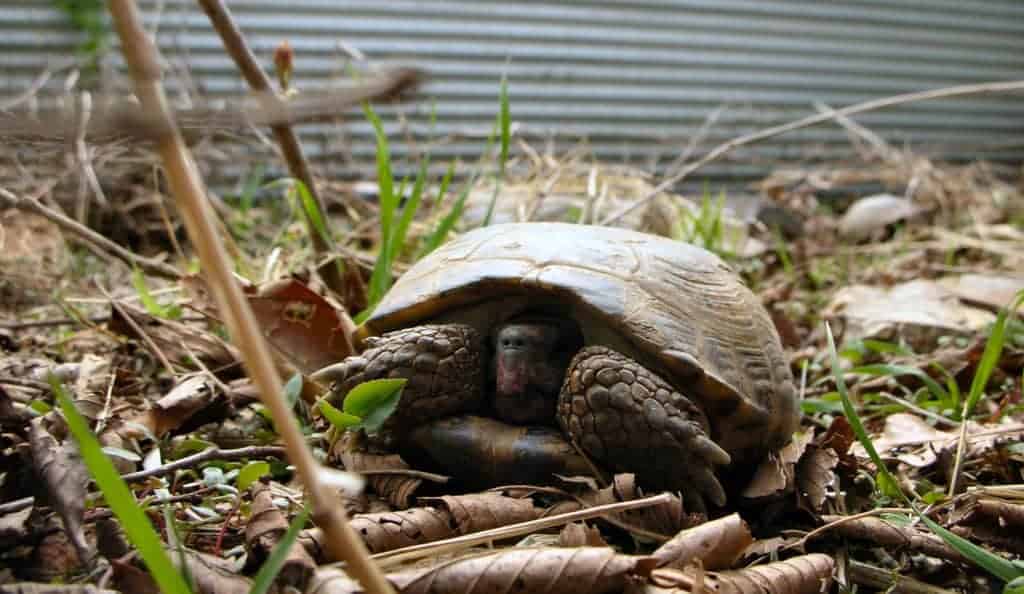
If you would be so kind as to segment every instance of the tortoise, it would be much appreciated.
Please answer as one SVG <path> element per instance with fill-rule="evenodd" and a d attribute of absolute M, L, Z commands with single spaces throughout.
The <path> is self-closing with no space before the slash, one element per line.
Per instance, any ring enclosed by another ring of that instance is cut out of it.
<path fill-rule="evenodd" d="M 397 409 L 385 425 L 386 432 L 399 436 L 422 423 L 478 411 L 508 424 L 554 424 L 591 459 L 617 470 L 635 473 L 643 483 L 681 491 L 688 503 L 724 505 L 727 496 L 718 478 L 727 470 L 747 467 L 789 441 L 799 422 L 796 390 L 776 329 L 764 307 L 727 264 L 707 250 L 672 239 L 624 229 L 563 223 L 533 222 L 494 225 L 475 229 L 447 242 L 415 264 L 400 277 L 356 333 L 366 350 L 315 373 L 314 378 L 333 382 L 335 397 L 362 381 L 384 377 L 408 378 Z"/>

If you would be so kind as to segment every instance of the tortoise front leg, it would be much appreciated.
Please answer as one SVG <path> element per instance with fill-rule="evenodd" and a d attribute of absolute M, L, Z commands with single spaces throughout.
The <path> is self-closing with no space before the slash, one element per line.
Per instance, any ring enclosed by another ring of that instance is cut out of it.
<path fill-rule="evenodd" d="M 620 471 L 635 472 L 642 481 L 656 487 L 681 491 L 690 511 L 703 511 L 705 499 L 720 506 L 726 502 L 725 492 L 715 475 L 715 467 L 730 463 L 730 456 L 709 437 L 709 426 L 706 416 L 694 403 L 674 389 L 669 383 L 628 357 L 606 347 L 592 346 L 581 349 L 570 364 L 559 400 L 558 419 L 561 426 L 586 453 Z"/>
<path fill-rule="evenodd" d="M 366 351 L 315 372 L 312 376 L 314 380 L 332 385 L 330 399 L 337 403 L 356 385 L 369 380 L 385 378 L 404 378 L 408 380 L 395 413 L 388 419 L 383 430 L 385 434 L 444 417 L 473 411 L 479 408 L 483 400 L 484 354 L 482 341 L 474 328 L 461 324 L 423 325 L 395 331 L 366 340 Z"/>

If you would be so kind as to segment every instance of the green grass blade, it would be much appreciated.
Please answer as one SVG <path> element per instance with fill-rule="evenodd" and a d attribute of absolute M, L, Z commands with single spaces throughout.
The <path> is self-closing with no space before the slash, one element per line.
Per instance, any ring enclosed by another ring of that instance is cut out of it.
<path fill-rule="evenodd" d="M 877 479 L 883 492 L 888 495 L 893 495 L 893 489 L 901 495 L 896 479 L 892 476 L 873 444 L 850 398 L 843 374 L 840 367 L 838 355 L 830 326 L 826 321 L 825 326 L 832 372 L 836 387 L 842 403 L 844 413 L 848 420 L 855 435 L 878 470 Z"/>
<path fill-rule="evenodd" d="M 446 239 L 448 234 L 462 216 L 463 209 L 470 192 L 476 183 L 477 177 L 475 173 L 466 183 L 447 215 L 443 218 L 428 239 L 421 256 L 428 254 L 442 244 Z"/>
<path fill-rule="evenodd" d="M 444 200 L 454 174 L 456 165 L 455 161 L 451 161 L 443 177 L 438 189 L 436 198 L 432 207 L 430 215 L 431 217 L 436 214 Z"/>
<path fill-rule="evenodd" d="M 921 513 L 915 507 L 917 514 L 925 524 L 951 547 L 980 567 L 1005 582 L 1009 582 L 1024 575 L 1024 571 L 1014 566 L 1011 562 L 988 551 L 948 530 Z"/>
<path fill-rule="evenodd" d="M 495 180 L 495 186 L 482 226 L 488 226 L 491 222 L 505 175 L 510 144 L 511 128 L 510 105 L 508 94 L 507 75 L 503 75 L 501 80 L 499 96 L 499 113 L 497 117 L 497 127 L 499 131 L 500 147 L 498 170 Z"/>
<path fill-rule="evenodd" d="M 187 582 L 174 566 L 160 539 L 145 513 L 137 504 L 132 493 L 104 452 L 101 446 L 78 411 L 61 383 L 51 375 L 50 383 L 62 409 L 68 425 L 78 444 L 84 461 L 95 481 L 101 490 L 107 503 L 118 518 L 130 542 L 135 546 L 161 591 L 166 594 L 185 594 L 191 592 Z"/>
<path fill-rule="evenodd" d="M 943 402 L 948 402 L 950 398 L 948 391 L 926 373 L 917 368 L 908 366 L 889 364 L 871 364 L 857 367 L 850 370 L 850 373 L 859 373 L 878 377 L 883 376 L 892 376 L 911 375 L 922 381 L 935 398 Z"/>
<path fill-rule="evenodd" d="M 254 203 L 254 198 L 261 185 L 266 166 L 262 163 L 257 163 L 246 178 L 246 180 L 239 197 L 239 209 L 243 215 L 247 213 L 251 210 Z"/>
<path fill-rule="evenodd" d="M 504 177 L 509 153 L 511 136 L 511 126 L 510 101 L 508 93 L 508 86 L 507 73 L 501 78 L 499 99 L 500 107 L 500 114 L 499 118 L 500 126 L 500 143 L 499 176 Z"/>
<path fill-rule="evenodd" d="M 1024 289 L 1015 296 L 1009 306 L 1001 309 L 993 326 L 980 361 L 974 375 L 968 396 L 963 409 L 962 418 L 966 419 L 980 399 L 1003 350 L 1004 345 L 1007 322 L 1011 312 L 1015 312 L 1024 302 Z"/>
<path fill-rule="evenodd" d="M 265 594 L 269 591 L 288 556 L 288 552 L 294 544 L 301 530 L 305 525 L 310 513 L 308 507 L 304 507 L 302 510 L 290 524 L 288 529 L 257 573 L 250 590 L 250 594 Z"/>
<path fill-rule="evenodd" d="M 394 192 L 394 180 L 391 167 L 391 159 L 387 138 L 380 119 L 368 103 L 364 103 L 364 112 L 374 128 L 377 148 L 376 155 L 378 186 L 378 199 L 380 215 L 380 229 L 381 233 L 380 250 L 369 282 L 368 293 L 368 308 L 355 317 L 358 324 L 366 318 L 390 287 L 392 281 L 391 274 L 391 266 L 394 255 L 391 250 L 392 224 L 400 197 Z"/>
<path fill-rule="evenodd" d="M 408 230 L 418 211 L 422 201 L 422 197 L 428 172 L 429 164 L 429 155 L 425 155 L 412 188 L 411 194 L 403 209 L 401 218 L 396 228 L 392 242 L 391 249 L 393 254 L 400 254 L 403 246 L 405 242 Z"/>
<path fill-rule="evenodd" d="M 334 248 L 333 240 L 327 229 L 323 214 L 308 188 L 301 180 L 293 179 L 292 181 L 294 190 L 297 194 L 301 205 L 314 230 L 327 246 Z"/>

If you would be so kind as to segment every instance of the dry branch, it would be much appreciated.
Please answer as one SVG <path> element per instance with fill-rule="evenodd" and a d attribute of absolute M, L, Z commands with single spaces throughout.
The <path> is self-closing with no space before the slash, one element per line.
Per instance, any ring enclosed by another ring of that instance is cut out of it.
<path fill-rule="evenodd" d="M 273 90 L 270 79 L 257 62 L 244 37 L 232 17 L 228 8 L 222 0 L 198 0 L 200 4 L 223 41 L 225 48 L 233 59 L 251 88 L 269 99 L 272 104 L 279 104 L 279 100 Z M 303 183 L 320 213 L 326 212 L 298 137 L 289 124 L 275 124 L 270 127 L 292 176 Z M 328 240 L 319 233 L 308 212 L 302 208 L 303 215 L 313 248 L 319 259 L 331 252 Z M 331 261 L 319 269 L 327 285 L 340 295 L 343 291 L 344 281 L 337 266 Z"/>
<path fill-rule="evenodd" d="M 174 111 L 173 117 L 186 139 L 217 132 L 233 132 L 253 126 L 272 126 L 311 123 L 334 120 L 346 111 L 364 101 L 375 101 L 403 96 L 419 84 L 423 74 L 414 69 L 400 68 L 362 77 L 360 82 L 335 86 L 328 90 L 309 92 L 284 100 L 271 93 L 260 93 L 227 101 L 227 107 L 219 108 L 210 104 Z M 94 97 L 92 110 L 84 131 L 85 139 L 93 141 L 127 138 L 152 142 L 161 136 L 160 117 L 133 99 L 117 97 Z M 45 108 L 28 115 L 14 112 L 0 113 L 0 139 L 9 142 L 17 139 L 62 142 L 80 137 L 81 125 L 78 114 L 71 109 Z"/>
<path fill-rule="evenodd" d="M 305 443 L 305 438 L 282 393 L 282 384 L 268 346 L 241 289 L 233 276 L 233 270 L 215 225 L 216 216 L 206 198 L 203 184 L 181 136 L 171 119 L 161 82 L 156 48 L 144 29 L 135 4 L 130 0 L 111 0 L 110 9 L 135 86 L 142 107 L 156 118 L 157 145 L 172 193 L 176 199 L 190 237 L 198 252 L 213 295 L 247 368 L 288 449 L 288 456 L 307 491 L 316 520 L 326 533 L 330 553 L 347 561 L 348 569 L 370 593 L 383 594 L 394 592 L 375 564 L 370 560 L 365 547 L 349 526 L 343 510 L 332 502 L 330 491 L 321 481 L 320 467 Z"/>

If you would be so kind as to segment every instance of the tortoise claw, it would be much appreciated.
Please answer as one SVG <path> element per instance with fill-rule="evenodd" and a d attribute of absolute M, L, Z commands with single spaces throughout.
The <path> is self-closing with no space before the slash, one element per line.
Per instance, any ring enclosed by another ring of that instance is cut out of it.
<path fill-rule="evenodd" d="M 347 360 L 343 360 L 320 369 L 309 375 L 310 379 L 314 381 L 329 387 L 329 385 L 340 381 L 344 381 L 349 373 L 350 365 L 347 364 Z"/>
<path fill-rule="evenodd" d="M 700 435 L 693 438 L 690 446 L 693 452 L 708 463 L 709 465 L 724 466 L 731 463 L 731 456 L 715 442 L 705 435 Z"/>
<path fill-rule="evenodd" d="M 721 484 L 715 476 L 711 468 L 707 467 L 697 467 L 692 469 L 691 476 L 695 490 L 699 492 L 702 496 L 716 506 L 721 507 L 725 505 L 727 498 L 725 491 Z"/>

